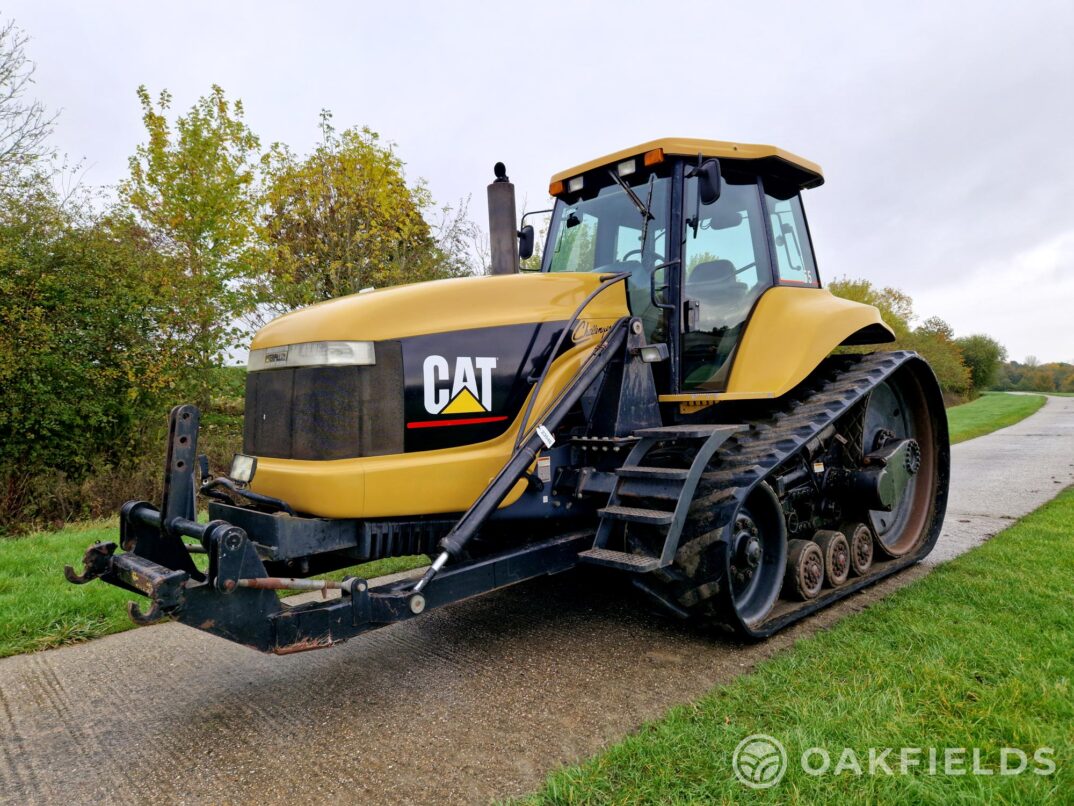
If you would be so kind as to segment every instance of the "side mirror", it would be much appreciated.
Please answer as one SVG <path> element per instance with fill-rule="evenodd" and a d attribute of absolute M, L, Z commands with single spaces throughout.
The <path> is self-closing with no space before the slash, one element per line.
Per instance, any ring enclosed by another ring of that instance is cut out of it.
<path fill-rule="evenodd" d="M 520 229 L 518 234 L 519 240 L 519 256 L 522 261 L 528 259 L 533 256 L 535 241 L 535 233 L 533 225 L 525 225 Z"/>
<path fill-rule="evenodd" d="M 721 179 L 719 162 L 714 159 L 709 159 L 696 168 L 694 173 L 698 178 L 698 192 L 701 203 L 706 206 L 714 203 L 719 199 L 721 192 Z"/>

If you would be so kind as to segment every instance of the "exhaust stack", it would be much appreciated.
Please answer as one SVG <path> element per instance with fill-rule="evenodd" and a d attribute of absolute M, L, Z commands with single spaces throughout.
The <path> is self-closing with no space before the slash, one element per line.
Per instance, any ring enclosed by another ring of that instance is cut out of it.
<path fill-rule="evenodd" d="M 520 273 L 519 259 L 516 210 L 514 186 L 507 177 L 505 165 L 500 161 L 494 165 L 495 180 L 487 186 L 491 259 L 491 271 L 492 275 Z"/>

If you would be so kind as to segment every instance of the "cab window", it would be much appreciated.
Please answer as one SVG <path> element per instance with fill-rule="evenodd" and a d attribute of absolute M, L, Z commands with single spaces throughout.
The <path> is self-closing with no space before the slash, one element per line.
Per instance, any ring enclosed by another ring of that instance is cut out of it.
<path fill-rule="evenodd" d="M 634 197 L 601 171 L 585 176 L 586 185 L 579 193 L 557 199 L 548 240 L 551 246 L 545 253 L 545 270 L 552 272 L 573 272 L 630 273 L 627 283 L 628 303 L 632 314 L 642 319 L 647 338 L 652 342 L 666 339 L 663 311 L 652 300 L 652 273 L 667 260 L 667 234 L 671 178 L 656 171 L 632 173 L 622 178 Z M 648 205 L 650 215 L 648 221 L 638 207 Z"/>
<path fill-rule="evenodd" d="M 755 177 L 725 176 L 720 197 L 713 205 L 702 205 L 696 217 L 696 179 L 687 180 L 683 254 L 685 298 L 698 302 L 697 326 L 683 336 L 683 386 L 688 389 L 717 390 L 725 388 L 732 358 L 755 300 L 772 282 L 759 187 Z"/>
<path fill-rule="evenodd" d="M 780 282 L 787 284 L 820 287 L 800 197 L 796 192 L 785 196 L 766 187 L 766 199 L 772 236 L 772 252 L 775 260 Z"/>

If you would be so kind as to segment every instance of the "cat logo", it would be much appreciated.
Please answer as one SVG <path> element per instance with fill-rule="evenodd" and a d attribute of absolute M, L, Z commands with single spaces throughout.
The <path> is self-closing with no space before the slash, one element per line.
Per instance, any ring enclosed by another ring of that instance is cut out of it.
<path fill-rule="evenodd" d="M 474 415 L 489 414 L 492 409 L 493 378 L 492 371 L 497 367 L 497 358 L 459 356 L 454 361 L 454 367 L 445 356 L 430 355 L 423 362 L 424 406 L 428 413 L 434 415 Z M 507 416 L 443 419 L 427 425 L 472 424 L 505 420 Z M 418 423 L 412 423 L 410 427 L 419 427 Z"/>

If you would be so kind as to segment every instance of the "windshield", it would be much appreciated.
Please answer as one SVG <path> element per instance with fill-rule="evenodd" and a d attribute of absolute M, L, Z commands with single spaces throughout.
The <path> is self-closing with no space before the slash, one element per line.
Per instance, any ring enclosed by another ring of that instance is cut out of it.
<path fill-rule="evenodd" d="M 557 200 L 553 215 L 544 258 L 546 272 L 597 272 L 606 273 L 631 272 L 628 287 L 631 313 L 644 319 L 646 334 L 658 341 L 663 312 L 652 303 L 650 273 L 666 261 L 670 177 L 648 176 L 628 176 L 623 180 L 633 191 L 634 198 L 609 176 L 605 186 L 574 201 Z M 638 208 L 648 207 L 648 217 Z"/>

